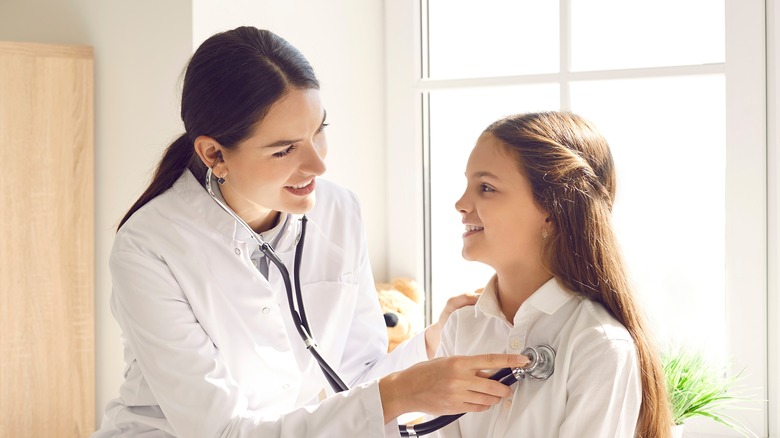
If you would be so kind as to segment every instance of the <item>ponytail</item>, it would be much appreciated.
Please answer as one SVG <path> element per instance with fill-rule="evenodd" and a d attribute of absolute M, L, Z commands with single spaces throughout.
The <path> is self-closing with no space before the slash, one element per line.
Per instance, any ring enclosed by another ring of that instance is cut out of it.
<path fill-rule="evenodd" d="M 152 181 L 147 188 L 131 207 L 120 222 L 117 228 L 117 232 L 122 226 L 133 214 L 147 203 L 170 188 L 189 166 L 191 161 L 195 158 L 194 150 L 194 146 L 188 135 L 185 133 L 168 146 L 156 170 Z"/>
<path fill-rule="evenodd" d="M 245 26 L 213 35 L 203 42 L 193 55 L 186 69 L 182 91 L 181 115 L 186 133 L 181 136 L 166 149 L 149 186 L 128 211 L 120 222 L 117 230 L 141 207 L 170 188 L 185 170 L 189 169 L 199 182 L 204 181 L 207 169 L 195 151 L 193 141 L 199 136 L 204 135 L 213 139 L 225 149 L 231 150 L 245 139 L 249 138 L 272 105 L 290 89 L 319 89 L 319 84 L 311 66 L 299 51 L 285 40 L 272 32 Z"/>

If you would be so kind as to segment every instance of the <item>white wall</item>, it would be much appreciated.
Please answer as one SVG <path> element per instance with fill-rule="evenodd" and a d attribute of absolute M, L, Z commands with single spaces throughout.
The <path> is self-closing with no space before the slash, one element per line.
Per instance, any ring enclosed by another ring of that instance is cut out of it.
<path fill-rule="evenodd" d="M 87 43 L 95 47 L 96 104 L 95 109 L 96 142 L 95 146 L 96 266 L 95 314 L 96 320 L 96 421 L 100 422 L 106 401 L 117 396 L 124 365 L 118 327 L 109 310 L 111 283 L 107 267 L 108 256 L 118 222 L 146 185 L 163 148 L 183 130 L 179 115 L 176 85 L 183 66 L 190 54 L 191 11 L 189 2 L 182 0 L 160 2 L 152 0 L 126 2 L 110 2 L 92 0 L 81 2 L 89 31 Z"/>
<path fill-rule="evenodd" d="M 177 81 L 191 50 L 191 4 L 186 0 L 115 2 L 96 0 L 19 0 L 0 3 L 0 40 L 89 45 L 94 47 L 95 69 L 95 271 L 96 421 L 100 422 L 106 401 L 117 396 L 124 366 L 118 327 L 110 312 L 108 301 L 111 286 L 107 260 L 118 221 L 143 189 L 163 147 L 183 129 L 178 114 Z"/>
<path fill-rule="evenodd" d="M 8 0 L 0 2 L 0 40 L 89 45 L 95 48 L 95 235 L 96 283 L 95 301 L 96 323 L 96 421 L 100 422 L 106 401 L 117 396 L 124 365 L 118 327 L 109 310 L 110 282 L 107 260 L 118 221 L 145 187 L 163 150 L 184 129 L 179 117 L 180 79 L 187 61 L 196 47 L 211 34 L 241 25 L 264 27 L 277 32 L 299 48 L 313 65 L 321 83 L 323 97 L 331 125 L 328 129 L 329 142 L 328 177 L 354 190 L 361 197 L 375 275 L 379 281 L 385 277 L 384 138 L 384 85 L 382 0 L 335 0 L 326 3 L 310 1 L 234 0 L 216 2 L 201 0 L 136 0 L 129 2 L 90 0 Z"/>

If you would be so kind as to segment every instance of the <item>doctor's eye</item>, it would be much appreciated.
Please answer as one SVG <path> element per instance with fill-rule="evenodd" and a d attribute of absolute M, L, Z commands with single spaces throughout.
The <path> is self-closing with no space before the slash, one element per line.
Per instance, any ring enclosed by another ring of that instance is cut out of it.
<path fill-rule="evenodd" d="M 480 192 L 486 193 L 490 193 L 495 192 L 495 189 L 491 187 L 491 186 L 485 183 L 484 183 L 480 185 Z"/>
<path fill-rule="evenodd" d="M 292 144 L 282 151 L 274 153 L 273 156 L 277 158 L 281 158 L 287 155 L 296 149 L 296 145 Z"/>
<path fill-rule="evenodd" d="M 330 124 L 323 122 L 316 132 L 318 134 L 324 131 L 324 129 Z"/>

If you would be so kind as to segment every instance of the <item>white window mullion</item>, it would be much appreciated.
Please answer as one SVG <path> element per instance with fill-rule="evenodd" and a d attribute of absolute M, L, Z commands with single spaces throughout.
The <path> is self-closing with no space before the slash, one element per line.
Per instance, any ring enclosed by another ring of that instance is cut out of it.
<path fill-rule="evenodd" d="M 560 110 L 567 111 L 571 110 L 570 91 L 570 83 L 569 74 L 571 71 L 571 4 L 570 0 L 560 0 L 560 76 Z"/>
<path fill-rule="evenodd" d="M 592 71 L 566 72 L 549 74 L 541 74 L 517 76 L 508 76 L 486 77 L 454 79 L 420 79 L 416 85 L 420 91 L 447 90 L 451 89 L 522 85 L 584 81 L 613 80 L 647 78 L 676 77 L 715 74 L 723 74 L 725 70 L 723 63 L 715 63 L 713 64 L 625 69 L 619 69 Z"/>
<path fill-rule="evenodd" d="M 432 281 L 433 273 L 431 268 L 432 264 L 431 232 L 431 203 L 430 199 L 431 189 L 431 153 L 430 146 L 431 142 L 430 133 L 430 94 L 427 92 L 419 92 L 420 100 L 422 131 L 420 140 L 422 152 L 422 179 L 423 201 L 422 209 L 423 213 L 424 241 L 423 267 L 424 273 L 423 282 L 426 295 L 424 306 L 424 317 L 427 325 L 433 322 L 433 318 Z"/>
<path fill-rule="evenodd" d="M 778 106 L 780 102 L 780 89 L 777 78 L 780 73 L 780 33 L 777 28 L 780 23 L 780 9 L 775 1 L 768 1 L 767 6 L 767 116 L 767 141 L 768 213 L 768 307 L 769 339 L 768 382 L 769 404 L 768 408 L 769 428 L 769 436 L 780 436 L 780 404 L 777 396 L 780 392 L 780 321 L 780 268 L 780 256 L 778 252 L 780 245 L 780 139 L 778 131 L 780 124 L 780 112 Z"/>
<path fill-rule="evenodd" d="M 766 168 L 765 39 L 764 2 L 752 1 L 746 2 L 726 1 L 726 164 L 726 343 L 731 363 L 730 372 L 735 374 L 747 369 L 741 384 L 751 389 L 755 397 L 766 400 L 767 368 L 767 291 L 767 251 Z M 760 409 L 729 412 L 760 436 L 767 436 L 767 407 L 762 405 Z"/>

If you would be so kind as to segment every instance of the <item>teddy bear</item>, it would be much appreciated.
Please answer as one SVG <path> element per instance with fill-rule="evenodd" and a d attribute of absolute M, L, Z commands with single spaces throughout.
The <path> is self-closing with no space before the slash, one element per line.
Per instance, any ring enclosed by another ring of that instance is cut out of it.
<path fill-rule="evenodd" d="M 379 298 L 380 306 L 384 315 L 389 341 L 388 352 L 392 351 L 401 343 L 423 330 L 424 326 L 424 293 L 415 281 L 409 278 L 401 277 L 395 279 L 390 283 L 377 283 L 376 287 Z"/>

